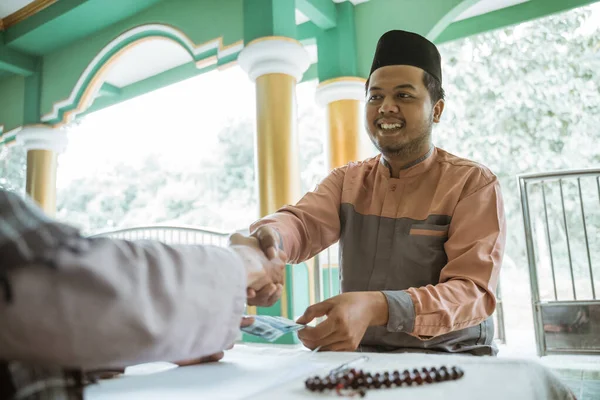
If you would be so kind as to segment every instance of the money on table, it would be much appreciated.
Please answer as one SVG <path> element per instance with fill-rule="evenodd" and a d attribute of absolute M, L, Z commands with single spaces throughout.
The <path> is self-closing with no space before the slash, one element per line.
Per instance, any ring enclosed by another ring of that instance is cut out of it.
<path fill-rule="evenodd" d="M 292 320 L 278 316 L 254 315 L 255 322 L 251 325 L 247 327 L 241 328 L 243 332 L 262 338 L 270 342 L 274 341 L 285 334 L 291 332 L 299 331 L 305 327 L 306 325 L 298 324 Z"/>

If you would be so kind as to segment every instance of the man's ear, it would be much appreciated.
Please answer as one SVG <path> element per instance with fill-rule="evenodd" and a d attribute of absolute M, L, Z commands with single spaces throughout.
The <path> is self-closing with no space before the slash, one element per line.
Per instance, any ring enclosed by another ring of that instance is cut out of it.
<path fill-rule="evenodd" d="M 445 101 L 443 99 L 439 99 L 433 108 L 433 122 L 438 123 L 440 122 L 444 109 L 445 105 Z"/>

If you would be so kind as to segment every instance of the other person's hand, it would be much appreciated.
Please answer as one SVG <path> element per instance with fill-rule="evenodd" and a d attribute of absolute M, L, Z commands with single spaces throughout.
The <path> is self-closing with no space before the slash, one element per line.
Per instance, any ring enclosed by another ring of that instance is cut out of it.
<path fill-rule="evenodd" d="M 185 366 L 201 364 L 220 361 L 224 356 L 224 352 L 222 351 L 217 353 L 203 357 L 199 358 L 182 361 L 174 363 L 180 366 Z M 246 327 L 251 325 L 254 321 L 253 317 L 246 316 L 242 318 L 241 322 L 240 327 Z M 233 348 L 233 344 L 227 349 L 228 350 Z"/>
<path fill-rule="evenodd" d="M 248 284 L 247 295 L 249 305 L 268 306 L 272 305 L 280 298 L 283 287 L 285 265 L 284 260 L 288 257 L 281 251 L 276 251 L 274 257 L 268 258 L 259 245 L 258 239 L 254 237 L 247 237 L 237 233 L 230 236 L 229 241 L 230 248 L 234 250 L 243 259 L 247 274 L 247 280 Z"/>

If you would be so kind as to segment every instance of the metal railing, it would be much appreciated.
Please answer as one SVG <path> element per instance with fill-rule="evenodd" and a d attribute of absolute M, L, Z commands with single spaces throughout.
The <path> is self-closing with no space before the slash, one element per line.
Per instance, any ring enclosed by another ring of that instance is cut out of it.
<path fill-rule="evenodd" d="M 122 229 L 103 232 L 92 235 L 91 237 L 108 237 L 117 239 L 132 240 L 156 240 L 168 244 L 201 244 L 223 246 L 227 244 L 229 233 L 189 227 L 154 225 L 156 226 L 145 226 Z"/>
<path fill-rule="evenodd" d="M 538 355 L 542 356 L 551 353 L 600 353 L 600 301 L 597 296 L 600 258 L 600 169 L 588 169 L 519 175 L 518 180 L 520 193 L 530 277 L 531 294 Z"/>

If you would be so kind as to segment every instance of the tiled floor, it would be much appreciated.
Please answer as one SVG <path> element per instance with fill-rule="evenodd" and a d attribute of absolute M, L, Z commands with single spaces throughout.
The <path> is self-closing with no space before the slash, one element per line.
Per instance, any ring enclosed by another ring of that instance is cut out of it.
<path fill-rule="evenodd" d="M 600 400 L 600 355 L 596 356 L 586 355 L 552 355 L 539 358 L 536 353 L 534 340 L 532 335 L 521 332 L 516 332 L 511 335 L 512 340 L 507 344 L 503 345 L 499 345 L 499 357 L 524 358 L 530 358 L 535 359 L 555 372 L 572 390 L 578 400 Z"/>
<path fill-rule="evenodd" d="M 600 400 L 600 371 L 577 370 L 569 369 L 553 369 L 556 374 L 571 388 L 578 400 Z"/>

